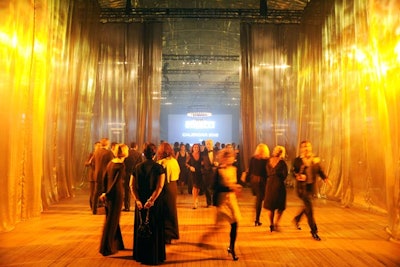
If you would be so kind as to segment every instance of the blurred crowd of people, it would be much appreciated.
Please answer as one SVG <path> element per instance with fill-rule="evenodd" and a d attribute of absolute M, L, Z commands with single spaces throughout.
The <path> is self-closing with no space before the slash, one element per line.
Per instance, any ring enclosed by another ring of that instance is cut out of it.
<path fill-rule="evenodd" d="M 297 194 L 304 205 L 299 213 L 293 220 L 296 229 L 301 230 L 300 223 L 303 213 L 307 218 L 312 237 L 319 241 L 317 226 L 313 214 L 312 199 L 317 176 L 327 182 L 327 176 L 322 170 L 319 158 L 312 153 L 311 142 L 303 141 L 300 145 L 300 154 L 294 161 L 290 170 L 285 160 L 286 154 L 285 146 L 276 145 L 271 154 L 268 145 L 259 143 L 249 161 L 248 170 L 242 171 L 240 162 L 239 147 L 235 144 L 222 144 L 209 139 L 192 145 L 176 142 L 172 144 L 162 141 L 158 145 L 151 143 L 144 143 L 140 152 L 136 142 L 132 142 L 129 147 L 125 144 L 111 143 L 106 137 L 96 143 L 85 164 L 89 169 L 88 175 L 89 191 L 89 204 L 93 214 L 98 214 L 98 207 L 104 207 L 106 217 L 101 240 L 100 253 L 105 256 L 113 254 L 125 248 L 119 223 L 121 211 L 131 211 L 131 203 L 134 203 L 134 218 L 133 259 L 144 264 L 158 265 L 166 260 L 166 251 L 165 246 L 180 238 L 177 207 L 177 194 L 192 194 L 193 208 L 216 206 L 217 213 L 215 227 L 221 227 L 221 221 L 228 221 L 231 227 L 228 252 L 236 262 L 239 258 L 235 251 L 235 243 L 241 216 L 236 196 L 243 186 L 249 185 L 255 198 L 255 226 L 261 226 L 260 216 L 262 208 L 266 210 L 269 221 L 269 232 L 279 231 L 279 223 L 286 206 L 286 180 L 291 169 L 296 182 Z M 215 233 L 214 229 L 209 232 L 205 232 L 200 240 L 199 245 L 205 244 L 210 234 Z M 140 232 L 144 222 L 152 235 L 142 236 Z M 201 195 L 205 198 L 204 205 L 199 204 Z"/>

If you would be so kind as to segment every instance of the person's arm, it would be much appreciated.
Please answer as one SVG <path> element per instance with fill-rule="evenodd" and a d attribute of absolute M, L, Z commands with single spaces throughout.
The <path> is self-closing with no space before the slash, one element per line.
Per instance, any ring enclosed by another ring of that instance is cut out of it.
<path fill-rule="evenodd" d="M 129 183 L 130 191 L 130 192 L 133 197 L 137 207 L 140 211 L 143 207 L 143 205 L 139 198 L 139 196 L 137 188 L 138 185 L 136 179 L 135 174 L 136 176 L 138 172 L 137 171 L 138 168 L 136 166 L 132 172 L 132 176 L 131 174 Z"/>
<path fill-rule="evenodd" d="M 161 192 L 164 186 L 165 182 L 165 173 L 163 173 L 159 175 L 156 188 L 153 192 L 152 194 L 143 207 L 147 209 L 153 206 L 156 199 L 157 199 Z"/>
<path fill-rule="evenodd" d="M 282 180 L 280 181 L 284 181 L 286 178 L 288 174 L 288 168 L 286 163 L 282 158 L 279 163 L 277 164 L 279 164 L 279 168 L 277 168 L 277 176 Z"/>
<path fill-rule="evenodd" d="M 304 167 L 303 162 L 301 158 L 298 157 L 294 159 L 293 166 L 293 173 L 296 180 L 300 181 L 304 181 L 306 180 L 306 176 L 303 174 L 304 170 Z"/>
<path fill-rule="evenodd" d="M 192 158 L 189 154 L 189 156 L 186 163 L 187 168 L 192 172 L 193 172 L 197 171 L 194 169 L 196 168 L 190 165 L 192 160 L 190 159 Z"/>
<path fill-rule="evenodd" d="M 314 165 L 317 165 L 315 166 L 317 170 L 316 171 L 316 172 L 321 178 L 324 182 L 327 182 L 328 177 L 327 176 L 323 170 L 320 163 L 321 161 L 319 157 L 314 157 L 313 162 Z"/>
<path fill-rule="evenodd" d="M 94 155 L 95 154 L 91 153 L 88 158 L 85 162 L 85 166 L 87 167 L 91 165 L 92 165 L 93 157 L 94 159 Z"/>

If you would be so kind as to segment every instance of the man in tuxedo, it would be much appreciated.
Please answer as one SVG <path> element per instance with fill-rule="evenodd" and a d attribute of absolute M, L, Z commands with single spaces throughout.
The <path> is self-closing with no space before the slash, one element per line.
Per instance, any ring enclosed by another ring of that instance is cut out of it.
<path fill-rule="evenodd" d="M 203 178 L 204 190 L 206 198 L 207 206 L 208 207 L 213 204 L 212 201 L 213 188 L 215 176 L 216 169 L 218 165 L 217 158 L 216 160 L 217 153 L 213 151 L 213 141 L 211 140 L 206 140 L 205 143 L 205 148 L 202 154 L 202 170 L 201 168 Z"/>

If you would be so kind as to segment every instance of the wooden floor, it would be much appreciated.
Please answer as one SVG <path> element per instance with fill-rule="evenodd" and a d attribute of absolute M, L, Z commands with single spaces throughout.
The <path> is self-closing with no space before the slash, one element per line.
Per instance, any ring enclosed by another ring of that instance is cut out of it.
<path fill-rule="evenodd" d="M 260 227 L 254 227 L 254 198 L 246 187 L 240 197 L 240 206 L 243 218 L 240 223 L 236 248 L 239 259 L 236 263 L 229 257 L 226 250 L 229 240 L 229 225 L 216 232 L 207 242 L 207 247 L 199 247 L 198 243 L 202 233 L 210 229 L 214 222 L 215 208 L 200 207 L 196 211 L 191 208 L 191 194 L 178 195 L 178 209 L 181 239 L 167 246 L 167 260 L 163 265 L 172 266 L 285 266 L 400 266 L 400 244 L 389 241 L 385 229 L 388 220 L 383 216 L 372 214 L 359 210 L 341 208 L 339 203 L 323 199 L 315 199 L 315 215 L 322 240 L 321 242 L 312 239 L 304 217 L 301 223 L 303 230 L 296 230 L 290 222 L 300 207 L 300 204 L 292 189 L 288 189 L 287 209 L 284 214 L 279 232 L 270 233 L 264 210 L 261 221 L 265 223 Z M 0 266 L 94 266 L 139 266 L 140 264 L 132 260 L 133 212 L 122 212 L 121 224 L 123 237 L 127 249 L 109 257 L 103 257 L 98 251 L 101 232 L 104 221 L 104 214 L 92 215 L 88 206 L 87 196 L 84 190 L 77 190 L 75 197 L 61 202 L 43 213 L 41 218 L 19 223 L 13 231 L 6 233 L 0 233 Z M 200 198 L 204 206 L 204 196 Z"/>

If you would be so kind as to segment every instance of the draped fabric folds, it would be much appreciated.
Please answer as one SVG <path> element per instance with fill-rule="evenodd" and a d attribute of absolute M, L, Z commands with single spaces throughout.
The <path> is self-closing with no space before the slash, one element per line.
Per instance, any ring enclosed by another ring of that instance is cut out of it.
<path fill-rule="evenodd" d="M 161 85 L 162 23 L 108 23 L 101 25 L 101 31 L 96 95 L 93 110 L 93 143 L 104 137 L 116 142 L 130 142 L 135 141 L 140 145 L 148 141 L 158 143 L 159 137 L 159 122 Z"/>
<path fill-rule="evenodd" d="M 161 84 L 161 51 L 162 23 L 112 24 L 100 24 L 98 4 L 95 0 L 81 1 L 62 1 L 24 0 L 0 3 L 0 12 L 3 22 L 0 26 L 1 81 L 0 88 L 0 114 L 5 126 L 0 134 L 4 158 L 0 164 L 0 175 L 4 185 L 0 200 L 0 232 L 12 230 L 18 222 L 36 217 L 51 204 L 65 198 L 73 197 L 74 193 L 86 187 L 86 170 L 83 163 L 93 148 L 93 143 L 106 136 L 112 141 L 129 143 L 135 141 L 141 144 L 147 141 L 159 142 L 159 99 Z"/>
<path fill-rule="evenodd" d="M 270 146 L 281 145 L 285 146 L 288 152 L 288 164 L 298 153 L 298 145 L 301 140 L 310 140 L 314 151 L 320 158 L 330 180 L 327 184 L 320 182 L 317 189 L 318 194 L 340 202 L 345 207 L 356 207 L 387 215 L 388 219 L 387 231 L 391 239 L 400 240 L 400 170 L 399 166 L 400 158 L 399 150 L 400 130 L 399 126 L 400 102 L 399 77 L 400 63 L 399 51 L 400 37 L 393 32 L 400 27 L 400 16 L 394 10 L 400 10 L 400 5 L 393 0 L 388 7 L 378 1 L 325 1 L 318 10 L 327 17 L 320 24 L 304 23 L 297 26 L 281 25 L 241 24 L 241 46 L 242 68 L 241 72 L 242 120 L 247 122 L 242 125 L 243 149 L 245 157 L 251 155 L 256 145 L 262 142 Z"/>

